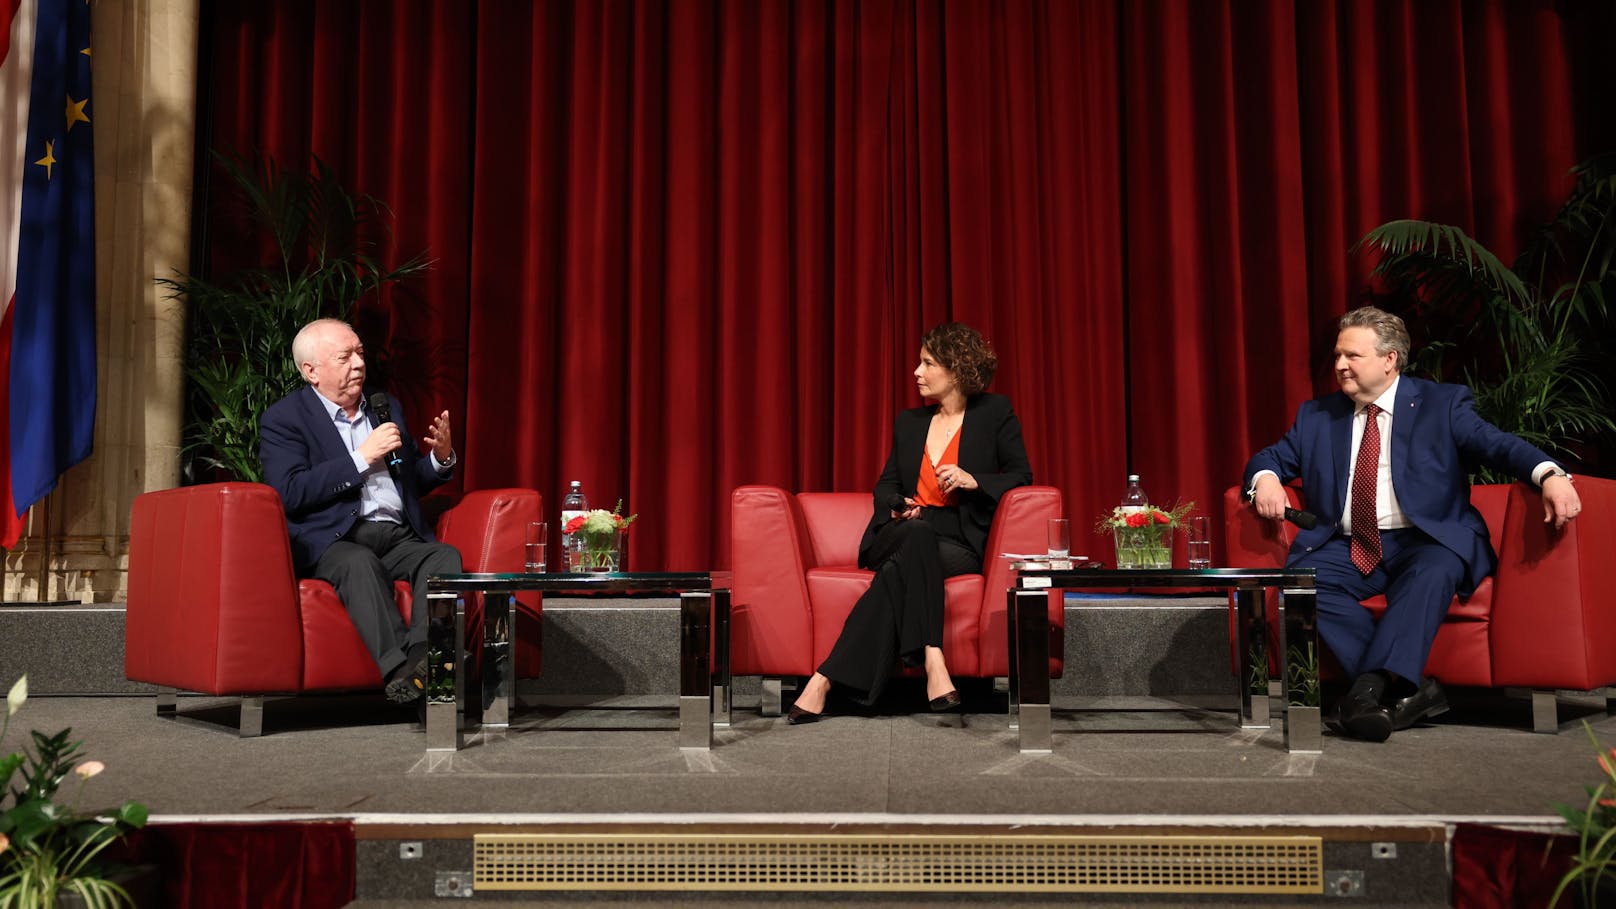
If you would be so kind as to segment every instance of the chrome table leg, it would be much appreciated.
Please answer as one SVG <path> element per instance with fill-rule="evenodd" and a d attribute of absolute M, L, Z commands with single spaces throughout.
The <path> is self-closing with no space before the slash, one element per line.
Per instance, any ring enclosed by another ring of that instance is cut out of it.
<path fill-rule="evenodd" d="M 1243 587 L 1230 592 L 1236 604 L 1235 639 L 1234 644 L 1237 658 L 1240 722 L 1241 728 L 1268 728 L 1271 724 L 1269 695 L 1269 667 L 1264 590 L 1259 587 Z"/>
<path fill-rule="evenodd" d="M 680 646 L 679 746 L 684 749 L 711 749 L 713 734 L 713 676 L 710 657 L 712 645 L 711 616 L 713 592 L 702 591 L 680 593 L 681 640 Z"/>
<path fill-rule="evenodd" d="M 426 685 L 426 734 L 428 751 L 457 751 L 464 746 L 460 720 L 465 711 L 465 675 L 462 670 L 465 650 L 465 607 L 463 598 L 454 591 L 436 589 L 428 582 L 428 641 L 429 655 Z M 444 668 L 446 662 L 449 668 L 446 675 Z"/>
<path fill-rule="evenodd" d="M 1322 749 L 1322 719 L 1316 615 L 1316 593 L 1313 587 L 1282 589 L 1280 594 L 1282 671 L 1285 708 L 1284 733 L 1287 752 L 1319 753 Z"/>
<path fill-rule="evenodd" d="M 1024 753 L 1048 753 L 1052 751 L 1049 670 L 1049 646 L 1050 632 L 1048 611 L 1049 589 L 1016 589 L 1012 593 L 1011 613 L 1014 617 L 1016 647 L 1012 650 L 1013 674 L 1011 688 L 1018 703 L 1020 751 Z"/>

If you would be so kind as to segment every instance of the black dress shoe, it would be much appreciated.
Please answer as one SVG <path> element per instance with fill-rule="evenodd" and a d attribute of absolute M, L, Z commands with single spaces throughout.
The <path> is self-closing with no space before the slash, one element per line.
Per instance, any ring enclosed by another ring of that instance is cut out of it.
<path fill-rule="evenodd" d="M 1349 735 L 1370 742 L 1383 742 L 1387 740 L 1394 728 L 1390 711 L 1376 702 L 1359 698 L 1349 700 L 1343 704 L 1340 715 L 1340 724 Z"/>
<path fill-rule="evenodd" d="M 930 709 L 935 712 L 941 712 L 951 710 L 959 707 L 961 703 L 961 698 L 956 689 L 950 691 L 929 701 Z"/>
<path fill-rule="evenodd" d="M 408 661 L 395 670 L 386 683 L 383 692 L 389 701 L 399 704 L 410 704 L 421 698 L 424 692 L 425 679 L 427 672 L 427 660 L 423 657 L 412 664 Z"/>
<path fill-rule="evenodd" d="M 821 712 L 811 712 L 794 705 L 790 709 L 787 716 L 788 724 L 795 725 L 811 723 L 819 721 L 823 715 Z"/>
<path fill-rule="evenodd" d="M 1449 706 L 1445 691 L 1435 678 L 1427 677 L 1415 693 L 1396 701 L 1391 709 L 1394 730 L 1403 730 L 1415 725 L 1426 717 L 1440 715 L 1448 710 Z"/>

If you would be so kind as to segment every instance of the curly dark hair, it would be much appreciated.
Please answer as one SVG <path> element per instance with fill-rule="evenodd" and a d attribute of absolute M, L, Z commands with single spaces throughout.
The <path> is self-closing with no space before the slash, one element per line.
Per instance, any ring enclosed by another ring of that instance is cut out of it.
<path fill-rule="evenodd" d="M 936 326 L 921 338 L 921 346 L 932 354 L 939 364 L 951 372 L 961 392 L 967 397 L 982 392 L 990 384 L 998 363 L 997 357 L 988 343 L 977 331 L 962 323 L 950 322 Z"/>

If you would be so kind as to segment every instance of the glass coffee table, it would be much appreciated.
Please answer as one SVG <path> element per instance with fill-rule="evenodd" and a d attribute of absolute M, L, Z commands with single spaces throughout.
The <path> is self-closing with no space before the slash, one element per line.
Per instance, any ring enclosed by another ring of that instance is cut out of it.
<path fill-rule="evenodd" d="M 515 687 L 514 595 L 525 591 L 576 596 L 678 595 L 680 602 L 679 747 L 689 749 L 711 749 L 714 725 L 731 724 L 730 630 L 730 572 L 469 573 L 435 576 L 428 581 L 429 648 L 432 653 L 426 684 L 427 751 L 457 751 L 464 746 L 464 732 L 473 725 L 492 731 L 509 727 Z M 467 600 L 476 594 L 482 597 L 483 620 L 481 641 L 467 641 Z M 443 659 L 441 654 L 461 654 L 462 659 Z"/>
<path fill-rule="evenodd" d="M 1268 728 L 1271 685 L 1276 681 L 1285 706 L 1284 738 L 1287 752 L 1320 752 L 1322 739 L 1316 612 L 1315 571 L 1311 568 L 1136 569 L 1114 570 L 1076 567 L 1071 563 L 1029 560 L 1011 563 L 1018 573 L 1016 583 L 1007 593 L 1011 721 L 1018 729 L 1021 752 L 1050 752 L 1052 741 L 1048 666 L 1049 636 L 1047 597 L 1051 590 L 1169 588 L 1229 590 L 1234 597 L 1236 615 L 1233 642 L 1237 660 L 1240 722 L 1244 728 Z M 1281 678 L 1271 681 L 1264 592 L 1275 587 L 1279 590 Z"/>

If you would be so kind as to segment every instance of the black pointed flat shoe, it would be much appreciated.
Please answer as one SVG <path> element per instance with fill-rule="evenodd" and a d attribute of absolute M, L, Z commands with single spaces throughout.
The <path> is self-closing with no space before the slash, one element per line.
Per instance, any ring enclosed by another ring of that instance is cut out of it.
<path fill-rule="evenodd" d="M 797 725 L 811 723 L 819 721 L 823 716 L 822 712 L 811 712 L 793 705 L 790 709 L 787 716 L 788 725 Z"/>
<path fill-rule="evenodd" d="M 961 698 L 956 689 L 950 691 L 929 701 L 930 709 L 935 712 L 941 712 L 956 709 L 961 705 Z"/>

